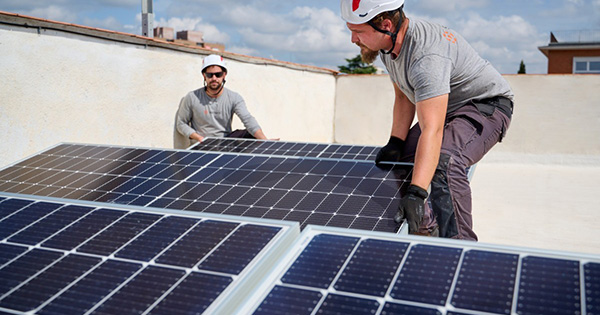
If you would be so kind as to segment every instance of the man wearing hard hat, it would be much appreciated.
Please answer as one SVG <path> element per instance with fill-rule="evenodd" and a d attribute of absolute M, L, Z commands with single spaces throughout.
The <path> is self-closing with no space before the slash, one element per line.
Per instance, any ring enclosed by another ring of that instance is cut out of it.
<path fill-rule="evenodd" d="M 395 221 L 399 223 L 406 218 L 410 233 L 422 234 L 470 240 L 478 240 L 473 230 L 471 210 L 471 192 L 466 170 L 481 159 L 492 147 L 504 137 L 511 120 L 513 105 L 513 94 L 509 85 L 490 63 L 480 57 L 462 36 L 451 29 L 425 21 L 406 18 L 403 10 L 404 0 L 341 0 L 341 15 L 352 35 L 351 41 L 360 47 L 364 62 L 372 63 L 378 55 L 388 70 L 395 92 L 391 137 L 386 145 L 380 149 L 376 161 L 415 161 L 411 184 L 403 195 Z M 411 126 L 416 113 L 418 124 Z M 431 208 L 424 202 L 428 197 L 431 203 Z"/>
<path fill-rule="evenodd" d="M 185 138 L 200 142 L 206 137 L 242 137 L 262 139 L 267 139 L 257 121 L 249 112 L 242 97 L 237 93 L 224 87 L 226 81 L 227 69 L 224 59 L 218 55 L 209 55 L 203 59 L 202 73 L 205 86 L 189 93 L 182 98 L 176 116 L 175 126 L 178 133 Z M 247 130 L 240 130 L 232 131 L 232 122 L 233 114 L 237 114 Z"/>

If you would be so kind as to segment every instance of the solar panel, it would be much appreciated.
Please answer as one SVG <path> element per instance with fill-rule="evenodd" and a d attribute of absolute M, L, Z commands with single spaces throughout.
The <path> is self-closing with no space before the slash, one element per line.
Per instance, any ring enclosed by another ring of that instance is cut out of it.
<path fill-rule="evenodd" d="M 189 149 L 203 151 L 229 152 L 240 153 L 287 156 L 310 157 L 353 160 L 374 161 L 377 153 L 380 147 L 376 146 L 314 143 L 278 141 L 250 139 L 222 138 L 205 138 L 202 142 L 194 145 Z"/>
<path fill-rule="evenodd" d="M 309 224 L 391 232 L 396 232 L 399 227 L 392 220 L 398 206 L 401 190 L 407 186 L 413 165 L 376 166 L 373 162 L 289 156 L 270 156 L 235 153 L 165 150 L 74 144 L 61 144 L 6 168 L 0 171 L 0 190 L 5 192 L 128 205 L 186 210 L 210 213 L 293 221 L 299 222 L 302 229 Z"/>
<path fill-rule="evenodd" d="M 180 314 L 224 311 L 235 306 L 235 301 L 251 291 L 248 286 L 263 275 L 253 275 L 252 270 L 261 261 L 261 268 L 269 268 L 269 262 L 260 260 L 270 256 L 273 263 L 277 256 L 272 256 L 288 247 L 299 231 L 297 225 L 266 221 L 256 222 L 247 219 L 215 218 L 210 216 L 167 210 L 159 212 L 137 207 L 106 207 L 102 204 L 88 202 L 82 203 L 50 198 L 35 198 L 22 195 L 3 194 L 0 203 L 2 214 L 0 218 L 0 313 L 73 314 L 114 314 L 129 313 Z"/>
<path fill-rule="evenodd" d="M 309 226 L 274 269 L 238 310 L 239 313 L 270 314 L 313 314 L 330 313 L 353 314 L 596 314 L 600 309 L 600 256 L 495 246 L 472 242 L 411 236 L 398 236 L 382 233 L 315 226 Z"/>

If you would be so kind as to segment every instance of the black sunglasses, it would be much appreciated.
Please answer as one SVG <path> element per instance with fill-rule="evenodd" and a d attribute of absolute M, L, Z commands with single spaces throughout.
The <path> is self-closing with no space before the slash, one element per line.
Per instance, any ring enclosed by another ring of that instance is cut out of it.
<path fill-rule="evenodd" d="M 216 78 L 221 78 L 224 74 L 224 72 L 220 71 L 222 72 L 217 72 L 213 73 L 205 72 L 205 74 L 209 79 L 213 77 L 214 76 L 218 77 Z"/>

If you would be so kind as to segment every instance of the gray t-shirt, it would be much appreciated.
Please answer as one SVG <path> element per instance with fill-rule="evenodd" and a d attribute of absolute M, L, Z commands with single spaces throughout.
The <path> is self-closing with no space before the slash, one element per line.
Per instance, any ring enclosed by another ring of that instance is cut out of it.
<path fill-rule="evenodd" d="M 450 29 L 440 25 L 416 19 L 410 19 L 408 28 L 399 55 L 396 59 L 392 59 L 391 54 L 379 54 L 392 79 L 413 104 L 428 99 L 449 93 L 448 113 L 453 112 L 467 103 L 471 100 L 479 100 L 497 96 L 503 96 L 513 100 L 513 94 L 508 83 L 489 62 L 481 58 L 462 36 Z"/>
<path fill-rule="evenodd" d="M 204 87 L 193 91 L 184 96 L 181 101 L 176 116 L 176 128 L 179 133 L 187 138 L 193 133 L 196 132 L 204 137 L 223 137 L 232 132 L 232 120 L 234 112 L 238 116 L 248 131 L 253 135 L 257 130 L 261 129 L 257 121 L 250 113 L 247 109 L 243 98 L 237 93 L 224 87 L 223 92 L 218 98 L 212 98 L 207 95 Z"/>

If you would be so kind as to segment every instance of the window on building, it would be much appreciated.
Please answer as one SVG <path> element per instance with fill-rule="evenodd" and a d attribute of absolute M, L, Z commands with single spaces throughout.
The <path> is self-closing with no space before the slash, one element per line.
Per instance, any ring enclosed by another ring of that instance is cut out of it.
<path fill-rule="evenodd" d="M 593 73 L 600 74 L 600 57 L 575 57 L 573 64 L 573 73 Z"/>

